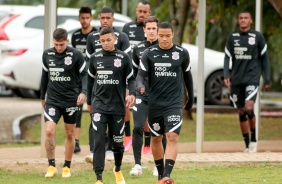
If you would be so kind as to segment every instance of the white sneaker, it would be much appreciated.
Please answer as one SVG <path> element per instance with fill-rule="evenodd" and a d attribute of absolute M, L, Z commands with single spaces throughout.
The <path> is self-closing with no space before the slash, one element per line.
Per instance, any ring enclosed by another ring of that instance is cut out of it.
<path fill-rule="evenodd" d="M 131 176 L 135 175 L 133 176 L 138 176 L 142 174 L 142 169 L 141 165 L 137 164 L 131 169 L 130 174 Z"/>
<path fill-rule="evenodd" d="M 249 148 L 245 148 L 246 149 L 242 152 L 246 153 L 249 153 Z"/>
<path fill-rule="evenodd" d="M 257 142 L 250 142 L 249 147 L 249 152 L 252 153 L 256 153 L 257 151 Z"/>
<path fill-rule="evenodd" d="M 93 163 L 93 152 L 89 152 L 91 153 L 85 157 L 85 161 L 89 163 Z"/>
<path fill-rule="evenodd" d="M 153 177 L 154 176 L 158 176 L 158 171 L 156 167 L 157 166 L 155 166 L 152 172 Z"/>
<path fill-rule="evenodd" d="M 113 151 L 106 151 L 106 160 L 110 161 L 114 161 L 114 155 Z"/>

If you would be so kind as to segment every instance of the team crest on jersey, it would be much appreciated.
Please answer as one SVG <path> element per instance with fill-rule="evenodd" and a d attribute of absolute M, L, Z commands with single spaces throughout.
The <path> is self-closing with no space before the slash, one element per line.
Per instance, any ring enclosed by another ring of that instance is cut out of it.
<path fill-rule="evenodd" d="M 95 113 L 93 117 L 93 120 L 96 122 L 100 121 L 101 115 L 102 114 L 96 113 Z"/>
<path fill-rule="evenodd" d="M 117 67 L 121 67 L 121 60 L 119 59 L 115 59 L 114 62 L 114 66 Z"/>
<path fill-rule="evenodd" d="M 153 128 L 155 131 L 159 131 L 160 130 L 160 126 L 159 123 L 155 123 L 153 124 Z"/>
<path fill-rule="evenodd" d="M 248 42 L 250 45 L 254 45 L 255 43 L 255 38 L 251 37 L 250 36 Z"/>
<path fill-rule="evenodd" d="M 136 104 L 140 104 L 142 101 L 142 99 L 138 98 L 136 98 Z"/>
<path fill-rule="evenodd" d="M 63 59 L 65 59 L 64 63 L 66 64 L 64 65 L 71 65 L 72 63 L 72 58 L 69 56 L 68 56 Z"/>
<path fill-rule="evenodd" d="M 53 108 L 49 108 L 49 112 L 48 113 L 50 116 L 54 116 L 55 114 L 55 109 Z"/>
<path fill-rule="evenodd" d="M 233 94 L 232 97 L 233 101 L 236 102 L 238 101 L 237 95 L 235 94 Z"/>
<path fill-rule="evenodd" d="M 172 52 L 172 59 L 174 60 L 178 60 L 179 58 L 179 52 Z"/>

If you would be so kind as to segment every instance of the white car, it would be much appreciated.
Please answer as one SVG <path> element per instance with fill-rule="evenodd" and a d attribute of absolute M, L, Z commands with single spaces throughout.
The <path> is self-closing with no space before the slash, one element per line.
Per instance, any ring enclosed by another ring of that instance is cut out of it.
<path fill-rule="evenodd" d="M 37 6 L 18 6 L 0 5 L 0 12 L 9 12 L 11 16 L 0 22 L 0 41 L 3 40 L 29 39 L 37 36 L 43 34 L 44 30 L 44 6 L 41 5 Z M 78 19 L 79 9 L 69 8 L 63 8 L 59 7 L 57 11 L 58 16 L 57 19 L 57 25 L 61 25 L 65 23 L 68 19 L 77 20 Z M 132 21 L 129 17 L 116 13 L 114 15 L 116 22 L 124 22 L 126 23 Z M 93 15 L 95 12 L 93 9 Z"/>
<path fill-rule="evenodd" d="M 40 88 L 42 64 L 42 58 L 44 37 L 43 33 L 31 39 L 25 39 L 10 41 L 0 41 L 0 47 L 2 51 L 2 55 L 0 61 L 0 84 L 3 84 L 13 89 L 16 94 L 23 97 L 38 97 L 40 93 Z M 71 36 L 73 32 L 80 28 L 80 23 L 76 20 L 67 20 L 64 25 L 58 26 L 67 29 L 69 34 L 68 35 L 70 42 L 71 40 Z M 121 31 L 125 23 L 123 22 L 118 22 L 114 21 L 113 26 Z M 93 20 L 91 24 L 98 30 L 100 26 L 100 22 L 97 20 Z"/>

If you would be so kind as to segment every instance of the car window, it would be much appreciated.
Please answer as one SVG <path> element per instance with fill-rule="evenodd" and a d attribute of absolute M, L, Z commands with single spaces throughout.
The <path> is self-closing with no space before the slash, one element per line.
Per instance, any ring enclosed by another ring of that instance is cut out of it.
<path fill-rule="evenodd" d="M 35 17 L 29 20 L 25 25 L 25 27 L 39 29 L 44 29 L 44 16 L 39 16 Z M 58 25 L 62 24 L 66 22 L 66 20 L 71 19 L 77 20 L 78 18 L 78 16 L 58 16 Z"/>

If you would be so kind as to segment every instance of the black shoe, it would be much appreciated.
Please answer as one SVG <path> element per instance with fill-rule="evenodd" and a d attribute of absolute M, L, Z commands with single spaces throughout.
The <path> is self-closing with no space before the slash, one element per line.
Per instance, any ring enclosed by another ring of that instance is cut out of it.
<path fill-rule="evenodd" d="M 75 145 L 74 153 L 79 153 L 81 150 L 78 142 L 76 142 Z"/>

